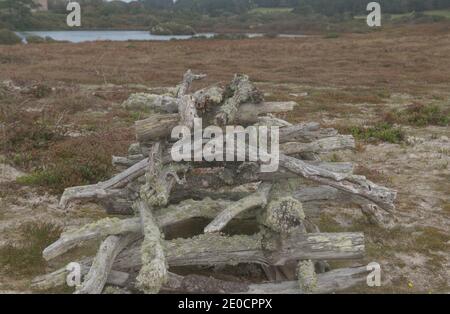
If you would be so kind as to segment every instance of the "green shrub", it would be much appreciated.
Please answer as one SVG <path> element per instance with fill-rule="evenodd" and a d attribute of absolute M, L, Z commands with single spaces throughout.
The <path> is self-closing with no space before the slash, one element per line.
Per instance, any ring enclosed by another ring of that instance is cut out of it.
<path fill-rule="evenodd" d="M 48 36 L 42 37 L 35 35 L 30 35 L 26 37 L 26 39 L 27 43 L 31 44 L 48 43 L 52 43 L 59 42 Z"/>
<path fill-rule="evenodd" d="M 70 41 L 58 41 L 49 36 L 47 36 L 43 39 L 45 39 L 46 43 L 53 43 L 62 42 L 67 43 Z"/>
<path fill-rule="evenodd" d="M 266 38 L 270 38 L 273 39 L 271 38 L 276 38 L 280 35 L 278 33 L 274 32 L 268 32 L 270 33 L 265 33 L 264 36 Z"/>
<path fill-rule="evenodd" d="M 27 36 L 26 39 L 27 43 L 31 44 L 44 43 L 47 41 L 43 38 L 39 36 L 35 35 L 29 35 L 31 36 Z"/>
<path fill-rule="evenodd" d="M 332 32 L 334 33 L 329 33 L 325 34 L 324 38 L 327 39 L 335 39 L 340 37 L 341 36 L 337 33 L 336 33 Z"/>
<path fill-rule="evenodd" d="M 150 33 L 154 35 L 195 35 L 196 33 L 194 29 L 191 26 L 187 25 L 180 24 L 172 22 L 168 22 L 166 23 L 161 23 L 157 25 L 152 27 Z"/>
<path fill-rule="evenodd" d="M 395 127 L 391 124 L 383 122 L 371 127 L 354 126 L 349 128 L 348 130 L 357 140 L 372 141 L 377 140 L 392 143 L 398 143 L 402 142 L 405 138 L 405 133 L 401 128 Z"/>
<path fill-rule="evenodd" d="M 11 31 L 6 29 L 0 29 L 0 45 L 9 45 L 18 44 L 22 42 L 22 40 L 18 35 Z"/>
<path fill-rule="evenodd" d="M 236 34 L 215 34 L 212 38 L 212 39 L 223 40 L 234 40 L 247 39 L 250 37 L 246 34 L 234 33 Z"/>
<path fill-rule="evenodd" d="M 405 109 L 399 110 L 395 110 L 388 112 L 385 116 L 385 120 L 391 123 L 406 124 L 422 127 L 429 125 L 446 126 L 449 124 L 450 119 L 450 115 L 448 111 L 437 105 L 425 105 L 416 103 L 409 106 Z"/>
<path fill-rule="evenodd" d="M 39 98 L 44 98 L 50 95 L 52 91 L 52 89 L 50 86 L 43 84 L 38 84 L 32 88 L 31 93 L 34 97 Z"/>

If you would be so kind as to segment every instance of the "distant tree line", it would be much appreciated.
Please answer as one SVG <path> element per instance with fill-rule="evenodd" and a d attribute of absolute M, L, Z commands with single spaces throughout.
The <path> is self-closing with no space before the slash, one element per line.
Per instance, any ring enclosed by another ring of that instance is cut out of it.
<path fill-rule="evenodd" d="M 253 0 L 260 5 L 271 1 L 273 6 L 277 1 L 281 5 L 291 6 L 301 13 L 302 9 L 306 12 L 312 11 L 318 13 L 329 16 L 343 14 L 343 13 L 360 14 L 366 12 L 367 4 L 372 1 L 366 0 Z M 379 2 L 382 8 L 382 12 L 395 14 L 416 11 L 414 12 L 419 12 L 427 10 L 447 9 L 450 8 L 450 0 L 375 0 Z"/>
<path fill-rule="evenodd" d="M 254 6 L 254 2 L 251 0 L 177 0 L 175 4 L 172 0 L 140 0 L 139 2 L 143 3 L 145 7 L 149 8 L 160 9 L 170 9 L 195 12 L 203 14 L 218 15 L 225 13 L 233 13 L 237 14 L 246 12 Z"/>
<path fill-rule="evenodd" d="M 0 0 L 0 28 L 7 28 L 12 25 L 14 26 L 21 25 L 27 26 L 30 25 L 31 14 L 31 10 L 37 7 L 33 0 Z"/>
<path fill-rule="evenodd" d="M 216 14 L 221 12 L 240 13 L 244 13 L 250 9 L 256 7 L 284 7 L 297 8 L 297 11 L 312 12 L 330 16 L 345 13 L 359 14 L 365 12 L 367 4 L 373 0 L 178 0 L 174 5 L 173 0 L 139 0 L 146 8 L 161 9 L 171 9 L 186 10 L 206 14 Z M 390 13 L 403 13 L 415 11 L 418 12 L 427 10 L 446 9 L 450 8 L 450 0 L 376 0 L 381 4 L 383 12 Z"/>

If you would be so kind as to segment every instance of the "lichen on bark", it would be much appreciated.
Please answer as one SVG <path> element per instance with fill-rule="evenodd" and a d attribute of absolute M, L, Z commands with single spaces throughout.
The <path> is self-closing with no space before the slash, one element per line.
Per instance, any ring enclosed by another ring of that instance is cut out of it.
<path fill-rule="evenodd" d="M 305 293 L 314 293 L 317 287 L 317 275 L 315 271 L 314 264 L 311 260 L 301 260 L 303 261 L 299 261 L 297 268 L 298 281 L 300 289 Z"/>
<path fill-rule="evenodd" d="M 273 200 L 267 205 L 265 210 L 259 218 L 260 222 L 267 227 L 276 232 L 284 234 L 288 234 L 302 226 L 302 222 L 305 218 L 305 215 L 302 206 L 301 202 L 291 197 L 284 197 L 282 198 Z"/>

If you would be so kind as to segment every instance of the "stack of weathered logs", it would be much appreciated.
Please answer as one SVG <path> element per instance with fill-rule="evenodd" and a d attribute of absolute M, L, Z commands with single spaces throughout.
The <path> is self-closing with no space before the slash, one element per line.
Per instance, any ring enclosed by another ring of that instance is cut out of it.
<path fill-rule="evenodd" d="M 146 293 L 170 292 L 237 293 L 320 293 L 341 290 L 365 280 L 366 267 L 359 267 L 330 270 L 326 260 L 362 258 L 364 254 L 364 235 L 360 233 L 322 233 L 305 215 L 310 204 L 322 201 L 350 202 L 359 204 L 371 221 L 389 227 L 396 192 L 369 181 L 365 177 L 353 174 L 353 164 L 345 162 L 321 162 L 320 155 L 327 152 L 354 148 L 355 142 L 352 136 L 338 134 L 335 129 L 321 128 L 318 123 L 291 124 L 273 115 L 293 110 L 295 102 L 265 102 L 263 95 L 245 75 L 237 75 L 225 89 L 216 86 L 189 93 L 192 82 L 205 77 L 188 71 L 184 76 L 182 83 L 166 95 L 134 94 L 123 106 L 133 109 L 139 108 L 154 111 L 150 117 L 135 124 L 138 143 L 130 145 L 128 157 L 113 157 L 113 164 L 126 169 L 107 181 L 88 186 L 67 188 L 61 198 L 61 206 L 66 207 L 72 201 L 95 200 L 104 205 L 109 214 L 129 215 L 129 218 L 108 218 L 62 234 L 60 239 L 45 249 L 43 255 L 46 260 L 53 259 L 88 240 L 99 239 L 103 241 L 96 256 L 79 260 L 83 279 L 76 293 L 101 293 L 106 285 L 130 288 L 134 287 Z M 172 129 L 179 124 L 192 129 L 195 117 L 202 117 L 205 125 L 257 125 L 279 126 L 280 168 L 274 173 L 260 172 L 260 162 L 173 162 L 170 154 Z M 258 264 L 268 278 L 261 283 L 249 283 L 245 281 L 227 281 L 195 274 L 195 266 L 213 267 L 217 273 L 226 265 L 239 265 Z M 182 222 L 189 222 L 194 218 L 203 218 L 211 221 L 200 234 L 165 241 L 163 232 L 167 227 Z M 46 289 L 65 284 L 67 271 L 63 268 L 34 279 L 33 288 Z M 223 233 L 232 219 L 235 224 L 245 220 L 254 221 L 258 231 L 253 234 Z M 179 266 L 190 266 L 194 273 L 184 276 L 168 271 Z"/>

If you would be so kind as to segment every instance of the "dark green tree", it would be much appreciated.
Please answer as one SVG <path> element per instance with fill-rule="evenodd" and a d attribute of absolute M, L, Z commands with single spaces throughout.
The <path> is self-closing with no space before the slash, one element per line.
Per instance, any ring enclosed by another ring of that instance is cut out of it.
<path fill-rule="evenodd" d="M 146 8 L 155 9 L 168 9 L 173 8 L 174 4 L 173 0 L 139 0 L 139 2 L 143 3 Z"/>
<path fill-rule="evenodd" d="M 0 2 L 0 20 L 9 27 L 13 29 L 23 29 L 29 27 L 32 23 L 32 14 L 31 10 L 38 7 L 32 0 L 4 0 Z"/>

